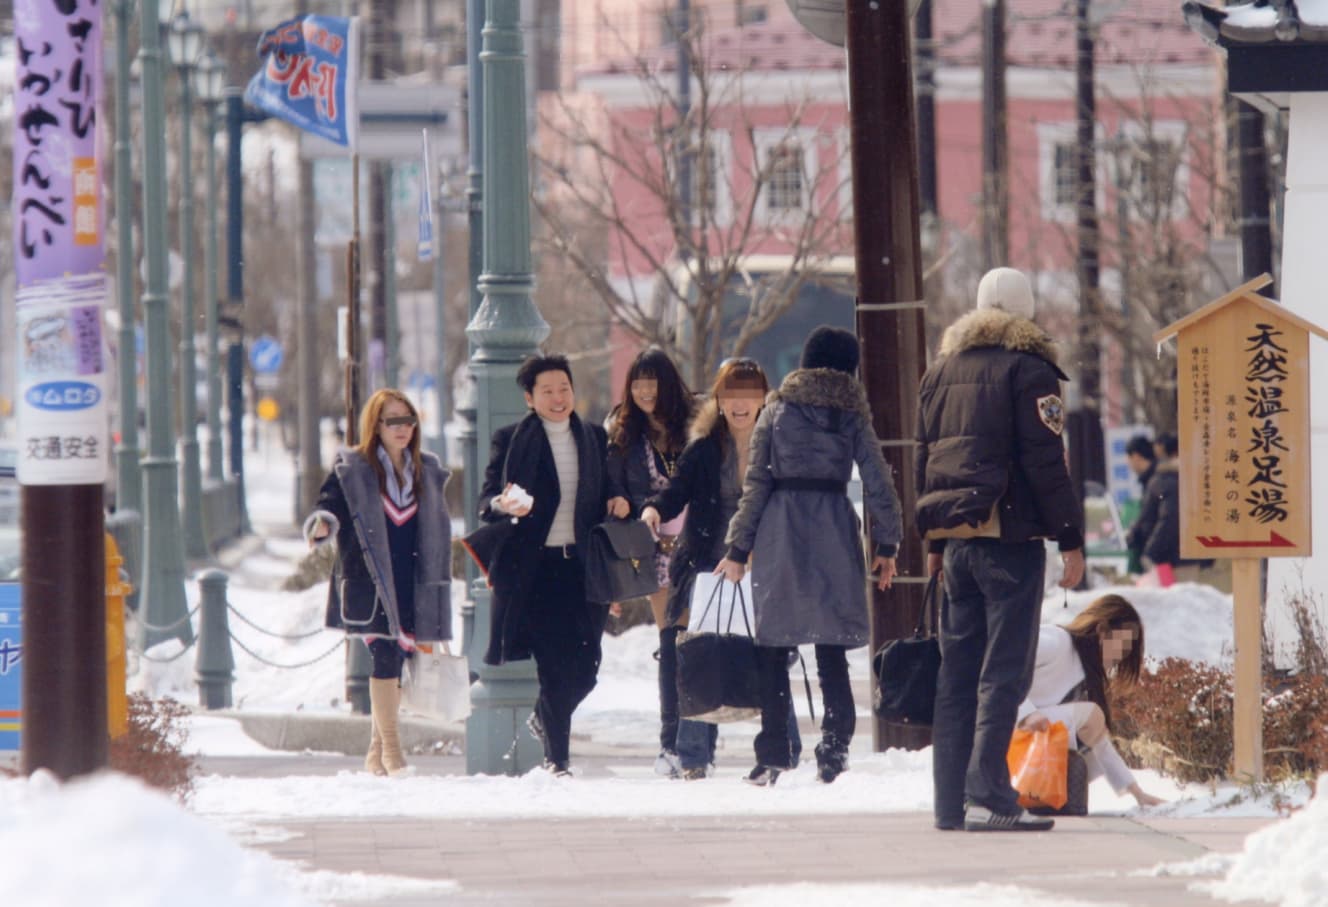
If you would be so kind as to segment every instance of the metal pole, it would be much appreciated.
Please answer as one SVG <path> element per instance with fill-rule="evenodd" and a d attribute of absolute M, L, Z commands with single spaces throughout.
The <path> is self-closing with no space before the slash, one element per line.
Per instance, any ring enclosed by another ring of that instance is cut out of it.
<path fill-rule="evenodd" d="M 222 381 L 220 371 L 219 332 L 218 243 L 217 217 L 218 201 L 216 167 L 216 129 L 218 101 L 214 100 L 206 103 L 207 169 L 207 216 L 205 250 L 206 317 L 207 351 L 207 412 L 208 432 L 207 455 L 207 473 L 209 481 L 221 484 L 224 480 L 224 467 L 221 416 Z"/>
<path fill-rule="evenodd" d="M 982 227 L 984 270 L 1008 264 L 1007 125 L 1006 119 L 1005 0 L 988 0 L 983 7 L 983 219 Z"/>
<path fill-rule="evenodd" d="M 1240 207 L 1239 218 L 1243 280 L 1248 281 L 1263 273 L 1274 274 L 1271 242 L 1268 164 L 1264 133 L 1264 117 L 1255 107 L 1237 98 L 1234 102 L 1236 108 L 1239 161 Z M 1276 298 L 1276 283 L 1266 291 Z"/>
<path fill-rule="evenodd" d="M 201 469 L 197 427 L 196 310 L 194 293 L 195 257 L 192 144 L 193 91 L 191 74 L 195 62 L 187 60 L 176 63 L 180 86 L 181 109 L 180 140 L 181 173 L 180 220 L 180 247 L 183 266 L 181 297 L 181 330 L 179 347 L 181 394 L 180 413 L 182 490 L 181 517 L 183 526 L 185 556 L 192 558 L 202 558 L 208 555 L 202 517 Z"/>
<path fill-rule="evenodd" d="M 519 363 L 546 338 L 550 330 L 531 298 L 534 284 L 530 242 L 529 185 L 525 65 L 518 0 L 488 0 L 481 58 L 485 88 L 484 128 L 484 195 L 483 271 L 478 285 L 485 298 L 466 331 L 475 347 L 470 363 L 477 382 L 477 427 L 480 438 L 489 438 L 496 428 L 514 422 L 527 411 L 514 379 Z M 525 661 L 497 667 L 478 664 L 479 679 L 471 688 L 473 711 L 467 723 L 467 772 L 518 774 L 538 764 L 542 756 L 538 743 L 524 725 L 537 693 L 532 663 Z M 475 604 L 473 646 L 482 653 L 487 641 L 491 600 L 487 584 L 477 580 L 471 587 Z"/>
<path fill-rule="evenodd" d="M 906 4 L 851 0 L 847 6 L 847 48 L 849 73 L 855 224 L 855 248 L 858 297 L 857 325 L 864 349 L 862 372 L 884 456 L 899 481 L 903 513 L 914 511 L 913 462 L 919 380 L 925 366 L 925 305 L 923 298 L 916 141 L 911 71 L 910 30 Z M 907 580 L 923 577 L 923 549 L 916 533 L 905 533 L 899 553 L 901 579 L 888 591 L 871 590 L 872 651 L 886 640 L 908 636 L 923 605 L 924 585 Z M 894 747 L 921 748 L 929 743 L 929 729 L 874 721 L 874 742 L 878 750 Z"/>
<path fill-rule="evenodd" d="M 689 122 L 690 112 L 691 51 L 690 40 L 690 0 L 677 0 L 675 34 L 677 45 L 677 110 L 679 139 L 678 146 L 678 197 L 680 222 L 687 226 L 683 232 L 686 237 L 679 251 L 679 256 L 685 260 L 691 257 L 692 195 L 692 153 Z"/>
<path fill-rule="evenodd" d="M 115 200 L 117 239 L 117 297 L 120 320 L 118 335 L 119 349 L 119 443 L 115 449 L 117 474 L 116 509 L 140 511 L 142 506 L 142 486 L 138 432 L 137 355 L 134 267 L 135 258 L 133 236 L 130 104 L 129 80 L 130 60 L 128 34 L 134 0 L 118 0 L 113 5 L 116 24 L 115 45 Z"/>
<path fill-rule="evenodd" d="M 383 246 L 382 269 L 385 326 L 383 358 L 385 386 L 400 387 L 400 371 L 401 357 L 396 272 L 395 175 L 395 169 L 390 161 L 382 164 L 384 187 L 383 212 Z"/>
<path fill-rule="evenodd" d="M 184 563 L 178 492 L 178 469 L 173 454 L 169 320 L 167 304 L 165 119 L 164 114 L 161 40 L 157 0 L 142 0 L 140 7 L 140 66 L 142 90 L 143 130 L 144 243 L 147 262 L 147 280 L 143 303 L 146 326 L 146 344 L 148 456 L 142 461 L 144 486 L 144 563 L 141 599 L 145 621 L 140 644 L 150 646 L 171 636 L 146 626 L 178 625 L 173 634 L 187 644 L 194 636 L 189 622 L 181 620 L 187 613 L 184 585 Z"/>
<path fill-rule="evenodd" d="M 250 531 L 243 474 L 244 445 L 243 440 L 244 401 L 243 390 L 244 364 L 243 333 L 243 211 L 242 136 L 244 113 L 242 90 L 237 87 L 227 88 L 227 181 L 228 323 L 227 367 L 228 449 L 237 510 L 237 528 L 241 534 Z"/>
<path fill-rule="evenodd" d="M 323 358 L 317 348 L 318 315 L 315 262 L 316 254 L 314 239 L 316 220 L 313 162 L 302 158 L 298 168 L 297 233 L 298 310 L 297 335 L 299 468 L 298 486 L 299 490 L 298 513 L 305 514 L 312 511 L 323 479 L 319 428 L 321 405 L 319 389 L 319 367 Z"/>
<path fill-rule="evenodd" d="M 434 302 L 436 403 L 438 414 L 438 433 L 434 451 L 445 465 L 448 461 L 446 429 L 450 407 L 450 386 L 446 353 L 446 301 L 445 220 L 446 214 L 441 181 L 434 192 L 435 244 L 433 276 Z"/>
<path fill-rule="evenodd" d="M 919 154 L 919 180 L 921 211 L 925 230 L 934 232 L 939 210 L 936 156 L 935 75 L 935 48 L 933 40 L 932 0 L 921 0 L 914 21 L 916 40 L 915 45 L 917 65 L 916 82 L 917 123 Z"/>

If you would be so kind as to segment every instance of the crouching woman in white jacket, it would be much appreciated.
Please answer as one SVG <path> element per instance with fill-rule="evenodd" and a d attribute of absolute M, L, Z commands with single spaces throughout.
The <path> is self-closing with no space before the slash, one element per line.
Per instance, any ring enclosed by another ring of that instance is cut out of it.
<path fill-rule="evenodd" d="M 1111 714 L 1107 693 L 1112 684 L 1137 682 L 1144 656 L 1144 631 L 1140 617 L 1131 604 L 1120 595 L 1108 594 L 1094 601 L 1066 626 L 1043 624 L 1040 630 L 1031 690 L 1019 709 L 1019 727 L 1036 731 L 1060 720 L 1077 740 L 1091 779 L 1105 775 L 1117 794 L 1130 793 L 1141 807 L 1156 805 L 1165 801 L 1142 790 L 1113 744 L 1110 736 Z"/>

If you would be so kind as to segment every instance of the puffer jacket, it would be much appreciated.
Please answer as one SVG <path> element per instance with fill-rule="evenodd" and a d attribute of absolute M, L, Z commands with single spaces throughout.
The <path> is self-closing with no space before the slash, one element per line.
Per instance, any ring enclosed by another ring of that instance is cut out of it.
<path fill-rule="evenodd" d="M 929 539 L 932 552 L 942 549 L 946 537 L 994 536 L 1007 543 L 1054 537 L 1063 552 L 1083 546 L 1082 517 L 1066 464 L 1063 440 L 1064 416 L 1060 382 L 1068 379 L 1057 364 L 1056 348 L 1047 334 L 1029 320 L 994 309 L 972 311 L 945 331 L 937 358 L 921 381 L 915 482 L 918 494 L 916 517 L 918 530 Z"/>

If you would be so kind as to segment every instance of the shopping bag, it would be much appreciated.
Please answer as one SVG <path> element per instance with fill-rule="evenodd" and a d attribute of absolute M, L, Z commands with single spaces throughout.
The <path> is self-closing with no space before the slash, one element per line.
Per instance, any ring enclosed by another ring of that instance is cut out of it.
<path fill-rule="evenodd" d="M 1066 816 L 1086 816 L 1088 812 L 1088 774 L 1087 765 L 1081 753 L 1072 747 L 1067 754 L 1067 800 L 1060 808 L 1044 807 L 1033 807 L 1028 810 L 1036 815 Z"/>
<path fill-rule="evenodd" d="M 1054 722 L 1048 728 L 1038 731 L 1015 728 L 1007 754 L 1011 784 L 1019 794 L 1019 804 L 1026 808 L 1045 807 L 1058 810 L 1067 803 L 1067 770 L 1069 733 L 1063 722 Z"/>
<path fill-rule="evenodd" d="M 740 584 L 722 582 L 713 585 L 710 598 L 703 604 L 696 598 L 692 613 L 699 629 L 683 631 L 677 637 L 677 683 L 679 698 L 679 715 L 687 719 L 715 723 L 749 720 L 760 715 L 760 686 L 755 644 L 751 634 L 751 618 L 747 610 L 745 592 Z M 720 613 L 726 611 L 727 617 L 721 622 Z"/>
<path fill-rule="evenodd" d="M 925 622 L 930 612 L 932 627 L 936 626 L 941 590 L 937 576 L 933 576 L 929 582 L 912 638 L 890 640 L 883 644 L 873 658 L 873 672 L 876 679 L 873 700 L 875 714 L 887 720 L 924 725 L 932 724 L 941 656 L 938 638 L 925 635 Z"/>
<path fill-rule="evenodd" d="M 660 585 L 656 574 L 654 560 L 656 541 L 648 525 L 638 520 L 611 520 L 591 528 L 585 560 L 585 584 L 587 600 L 600 603 L 619 602 L 649 595 L 657 591 Z"/>
<path fill-rule="evenodd" d="M 450 722 L 463 720 L 470 715 L 470 679 L 468 661 L 464 656 L 451 655 L 446 644 L 435 644 L 427 650 L 421 646 L 404 664 L 402 683 L 402 706 L 405 710 L 441 721 Z"/>
<path fill-rule="evenodd" d="M 702 632 L 707 628 L 702 626 L 703 619 L 711 632 L 733 632 L 735 625 L 734 609 L 739 600 L 745 603 L 752 601 L 751 573 L 747 570 L 737 588 L 738 594 L 720 595 L 722 588 L 727 582 L 730 589 L 734 588 L 724 576 L 700 571 L 695 577 L 689 601 L 689 620 L 687 630 L 694 633 Z M 737 629 L 743 630 L 742 617 L 738 616 L 736 625 Z"/>

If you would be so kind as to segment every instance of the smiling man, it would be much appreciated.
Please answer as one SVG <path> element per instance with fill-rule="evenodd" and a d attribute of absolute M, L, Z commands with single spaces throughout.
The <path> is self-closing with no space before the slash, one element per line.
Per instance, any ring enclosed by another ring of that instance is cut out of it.
<path fill-rule="evenodd" d="M 575 396 L 570 365 L 562 355 L 536 355 L 525 360 L 516 376 L 531 412 L 519 422 L 495 431 L 481 496 L 481 519 L 487 522 L 515 521 L 514 529 L 490 560 L 489 579 L 493 592 L 490 644 L 484 660 L 493 665 L 534 657 L 540 690 L 528 725 L 544 747 L 546 769 L 556 775 L 569 776 L 570 721 L 575 708 L 595 686 L 601 655 L 600 643 L 607 607 L 586 601 L 582 553 L 592 527 L 603 520 L 607 509 L 605 473 L 606 439 L 604 428 L 583 422 L 575 413 Z"/>

